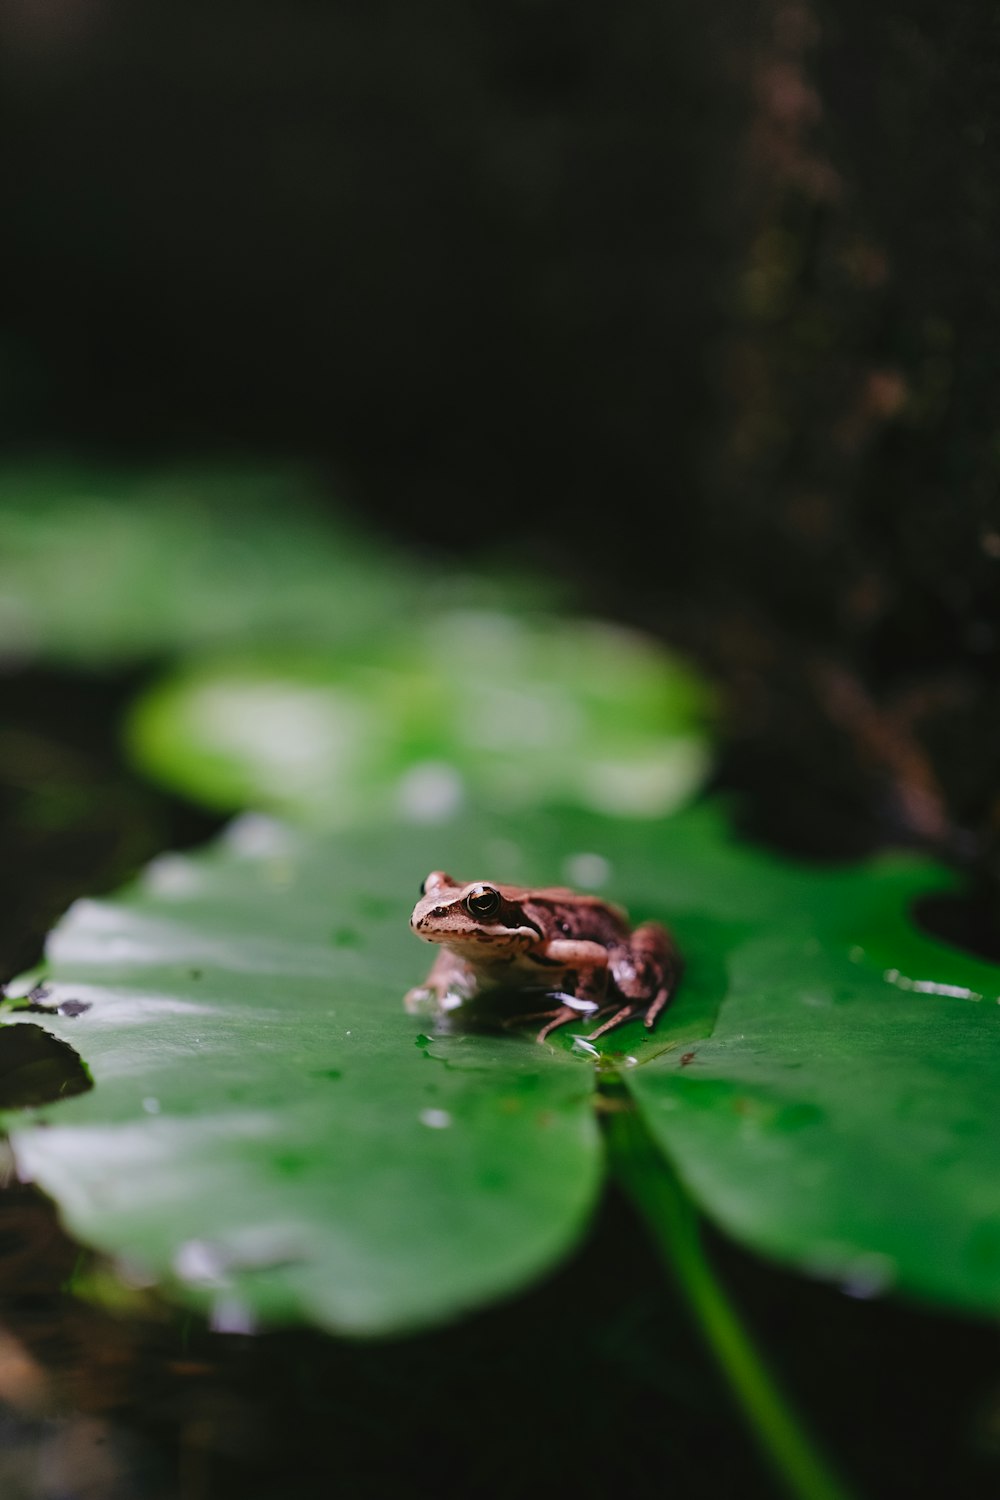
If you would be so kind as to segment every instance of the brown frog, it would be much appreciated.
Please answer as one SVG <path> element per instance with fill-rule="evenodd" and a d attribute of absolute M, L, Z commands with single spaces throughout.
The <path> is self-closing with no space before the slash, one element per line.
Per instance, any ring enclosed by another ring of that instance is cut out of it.
<path fill-rule="evenodd" d="M 487 991 L 540 991 L 556 1005 L 514 1021 L 544 1020 L 537 1039 L 540 1043 L 556 1028 L 575 1020 L 608 1018 L 588 1036 L 589 1041 L 641 1014 L 650 1029 L 674 992 L 683 966 L 670 934 L 655 921 L 632 928 L 625 911 L 597 897 L 562 888 L 527 888 L 483 882 L 459 883 L 440 870 L 427 875 L 409 923 L 418 937 L 442 947 L 423 985 L 411 989 L 404 999 L 408 1010 L 416 1011 L 432 999 L 443 1012 Z"/>

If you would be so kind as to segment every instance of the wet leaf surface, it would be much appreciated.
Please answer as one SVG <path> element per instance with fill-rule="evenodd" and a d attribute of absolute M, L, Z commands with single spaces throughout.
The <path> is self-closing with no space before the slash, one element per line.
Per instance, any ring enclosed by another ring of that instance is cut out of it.
<path fill-rule="evenodd" d="M 50 941 L 47 1003 L 90 1007 L 69 1019 L 36 1017 L 85 1056 L 97 1085 L 90 1096 L 35 1113 L 35 1127 L 17 1126 L 13 1138 L 19 1166 L 55 1197 L 67 1224 L 81 1239 L 116 1254 L 132 1280 L 156 1279 L 235 1330 L 260 1320 L 301 1320 L 352 1333 L 398 1330 L 440 1320 L 519 1286 L 549 1266 L 578 1240 L 600 1181 L 601 1143 L 590 1106 L 590 1070 L 515 1036 L 481 1038 L 470 1057 L 441 1057 L 401 1005 L 402 991 L 421 973 L 426 955 L 407 929 L 408 899 L 427 857 L 426 836 L 351 847 L 318 843 L 260 820 L 247 819 L 218 848 L 202 858 L 162 858 L 124 901 L 78 903 Z"/>
<path fill-rule="evenodd" d="M 775 898 L 772 909 L 723 944 L 727 989 L 712 1031 L 623 1074 L 626 1084 L 655 1138 L 676 1163 L 692 1195 L 721 1227 L 754 1249 L 840 1283 L 852 1296 L 876 1296 L 896 1289 L 977 1311 L 995 1311 L 1000 1304 L 1000 1123 L 995 1106 L 1000 1080 L 1000 968 L 927 938 L 913 926 L 907 909 L 935 877 L 921 861 L 889 857 L 868 866 L 827 873 L 802 871 L 791 889 L 762 877 L 755 899 Z"/>
<path fill-rule="evenodd" d="M 11 1121 L 18 1166 L 56 1199 L 72 1232 L 224 1320 L 301 1319 L 356 1332 L 384 1332 L 445 1319 L 537 1277 L 584 1234 L 601 1175 L 601 1151 L 591 1102 L 604 1068 L 617 1068 L 653 1135 L 709 1217 L 749 1246 L 868 1297 L 894 1289 L 981 1311 L 1000 1307 L 997 1089 L 1000 1084 L 1000 970 L 919 935 L 907 914 L 913 900 L 950 879 L 928 863 L 899 855 L 859 868 L 801 868 L 731 841 L 721 809 L 701 805 L 658 825 L 547 811 L 522 821 L 469 816 L 460 823 L 315 837 L 253 815 L 238 821 L 218 847 L 199 857 L 163 856 L 122 900 L 77 903 L 49 943 L 51 1000 L 91 1006 L 74 1017 L 31 1017 L 80 1049 L 97 1084 L 92 1093 Z M 680 993 L 652 1035 L 636 1022 L 606 1037 L 599 1065 L 564 1031 L 546 1048 L 511 1032 L 435 1031 L 401 1010 L 401 993 L 425 974 L 430 954 L 406 929 L 410 900 L 431 865 L 465 876 L 550 883 L 587 871 L 638 920 L 657 916 L 673 925 L 688 965 Z"/>

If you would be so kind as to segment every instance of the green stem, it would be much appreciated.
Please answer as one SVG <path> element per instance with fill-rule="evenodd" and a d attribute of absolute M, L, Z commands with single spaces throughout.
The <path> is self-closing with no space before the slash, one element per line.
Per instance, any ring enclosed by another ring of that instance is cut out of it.
<path fill-rule="evenodd" d="M 696 1210 L 670 1166 L 652 1142 L 633 1109 L 611 1109 L 606 1116 L 612 1161 L 616 1176 L 646 1222 L 662 1258 L 685 1294 L 693 1313 L 755 1437 L 790 1494 L 798 1500 L 851 1500 L 851 1494 L 830 1468 L 775 1382 L 709 1263 L 703 1247 Z"/>

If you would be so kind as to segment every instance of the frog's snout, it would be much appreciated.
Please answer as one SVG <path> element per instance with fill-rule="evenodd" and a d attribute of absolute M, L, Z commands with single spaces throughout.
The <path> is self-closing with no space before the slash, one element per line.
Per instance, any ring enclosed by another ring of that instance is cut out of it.
<path fill-rule="evenodd" d="M 426 937 L 429 930 L 433 932 L 435 919 L 439 920 L 445 916 L 445 907 L 437 907 L 430 910 L 422 910 L 418 905 L 410 916 L 410 929 L 419 936 Z M 429 936 L 427 940 L 433 940 Z"/>

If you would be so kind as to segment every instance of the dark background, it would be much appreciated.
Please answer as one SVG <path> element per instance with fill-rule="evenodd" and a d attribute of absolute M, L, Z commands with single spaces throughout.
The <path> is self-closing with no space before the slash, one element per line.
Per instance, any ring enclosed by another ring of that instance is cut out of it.
<path fill-rule="evenodd" d="M 1000 522 L 997 505 L 1000 296 L 996 274 L 1000 43 L 994 10 L 973 0 L 813 5 L 793 0 L 478 3 L 212 1 L 6 0 L 2 71 L 6 267 L 0 329 L 3 440 L 9 449 L 58 444 L 123 455 L 267 450 L 321 461 L 333 492 L 391 531 L 452 550 L 487 543 L 575 581 L 593 608 L 637 618 L 697 653 L 727 685 L 731 780 L 747 790 L 754 826 L 804 851 L 851 852 L 888 839 L 928 843 L 996 880 Z"/>
<path fill-rule="evenodd" d="M 571 583 L 589 610 L 640 622 L 694 654 L 723 684 L 725 750 L 721 773 L 753 831 L 803 853 L 843 856 L 898 841 L 928 847 L 973 873 L 978 897 L 927 919 L 981 948 L 995 947 L 1000 825 L 1000 506 L 1000 12 L 978 0 L 838 0 L 834 3 L 546 0 L 381 0 L 4 0 L 0 76 L 4 224 L 0 253 L 0 458 L 40 452 L 148 460 L 233 454 L 310 460 L 331 496 L 396 538 L 458 554 L 485 548 Z M 75 1409 L 156 1436 L 163 1469 L 94 1494 L 184 1495 L 285 1493 L 290 1462 L 314 1466 L 316 1493 L 353 1483 L 439 1486 L 442 1443 L 465 1478 L 496 1494 L 530 1492 L 534 1454 L 548 1494 L 560 1472 L 605 1494 L 622 1467 L 658 1495 L 673 1472 L 685 1494 L 771 1493 L 738 1429 L 719 1442 L 720 1389 L 695 1352 L 687 1390 L 662 1350 L 687 1337 L 646 1289 L 655 1277 L 616 1214 L 565 1278 L 455 1333 L 357 1357 L 299 1336 L 243 1345 L 81 1311 L 61 1293 L 75 1256 L 40 1203 L 5 1200 L 0 1283 L 5 1317 Z M 993 1332 L 903 1308 L 850 1305 L 837 1293 L 785 1278 L 728 1247 L 727 1275 L 832 1446 L 878 1495 L 995 1494 L 998 1391 Z M 32 675 L 3 682 L 5 727 L 40 787 L 8 785 L 0 746 L 5 975 L 34 957 L 43 928 L 77 892 L 111 886 L 162 847 L 205 837 L 210 822 L 138 785 L 117 763 L 112 724 L 135 684 Z M 27 797 L 55 780 L 76 790 L 82 812 L 65 830 L 20 817 Z M 581 1464 L 579 1425 L 544 1413 L 552 1392 L 575 1378 L 583 1387 L 584 1435 L 598 1456 Z M 330 1427 L 326 1405 L 354 1392 L 371 1425 Z M 606 1317 L 595 1325 L 585 1310 L 612 1266 Z M 466 1377 L 484 1359 L 497 1367 L 480 1388 Z M 642 1424 L 642 1442 L 623 1440 L 630 1413 Z"/>

